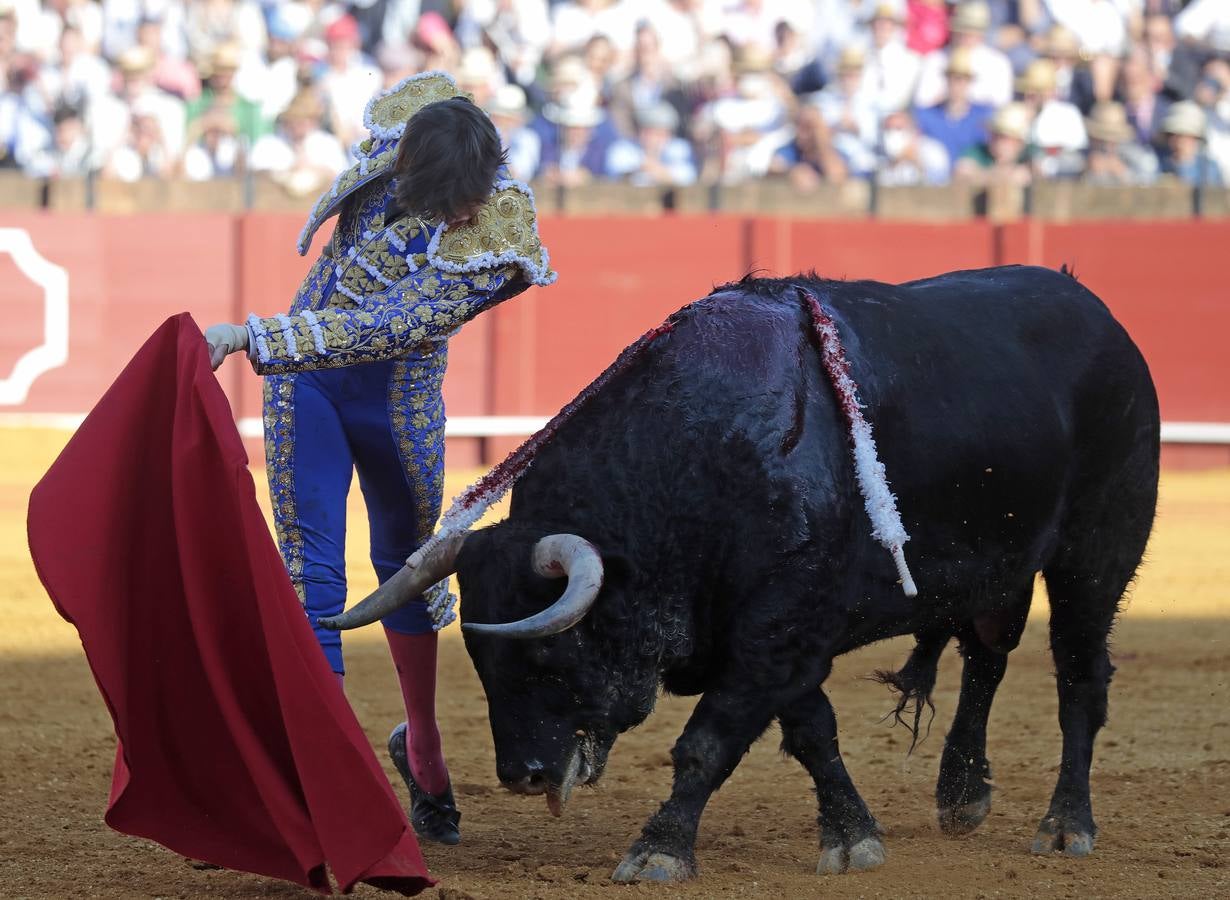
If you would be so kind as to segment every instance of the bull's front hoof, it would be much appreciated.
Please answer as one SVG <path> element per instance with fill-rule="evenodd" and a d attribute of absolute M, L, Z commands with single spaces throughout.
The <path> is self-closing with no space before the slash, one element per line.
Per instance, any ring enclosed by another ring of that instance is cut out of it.
<path fill-rule="evenodd" d="M 685 881 L 695 877 L 697 873 L 695 864 L 664 852 L 652 851 L 642 851 L 628 853 L 611 876 L 612 880 L 617 883 L 631 883 L 636 881 L 665 883 Z"/>
<path fill-rule="evenodd" d="M 959 836 L 971 833 L 985 820 L 991 809 L 991 798 L 989 794 L 981 798 L 959 806 L 938 809 L 938 821 L 941 831 L 950 836 Z"/>
<path fill-rule="evenodd" d="M 1042 820 L 1031 848 L 1033 854 L 1047 854 L 1058 851 L 1070 857 L 1084 857 L 1092 854 L 1095 844 L 1095 830 L 1085 828 L 1073 821 L 1054 816 L 1049 816 Z"/>
<path fill-rule="evenodd" d="M 823 848 L 817 867 L 817 874 L 839 874 L 848 872 L 872 870 L 883 865 L 886 859 L 886 853 L 883 843 L 876 836 L 869 836 L 848 847 L 843 844 Z"/>

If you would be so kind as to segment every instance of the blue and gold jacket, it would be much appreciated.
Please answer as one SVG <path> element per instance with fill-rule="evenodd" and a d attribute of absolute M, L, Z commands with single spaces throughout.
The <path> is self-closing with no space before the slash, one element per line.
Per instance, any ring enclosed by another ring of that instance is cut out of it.
<path fill-rule="evenodd" d="M 357 163 L 341 175 L 317 203 L 300 236 L 298 250 L 305 254 L 317 229 L 332 216 L 340 215 L 331 239 L 305 278 L 288 314 L 248 318 L 252 364 L 261 375 L 323 369 L 391 359 L 421 359 L 443 352 L 448 337 L 481 310 L 515 296 L 531 285 L 550 285 L 556 278 L 538 234 L 533 196 L 527 185 L 509 179 L 497 181 L 491 196 L 471 220 L 456 227 L 403 216 L 394 218 L 392 169 L 404 125 L 422 106 L 461 94 L 450 75 L 430 71 L 411 77 L 372 99 L 364 113 L 371 136 L 356 147 Z"/>

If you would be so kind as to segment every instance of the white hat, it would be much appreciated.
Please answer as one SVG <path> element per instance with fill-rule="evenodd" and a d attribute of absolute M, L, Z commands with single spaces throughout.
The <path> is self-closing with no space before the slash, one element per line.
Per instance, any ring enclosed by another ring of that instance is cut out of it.
<path fill-rule="evenodd" d="M 990 28 L 991 20 L 989 5 L 981 0 L 971 0 L 957 6 L 951 18 L 950 29 L 956 32 L 984 32 Z"/>
<path fill-rule="evenodd" d="M 602 121 L 603 115 L 598 106 L 596 90 L 591 87 L 589 89 L 581 88 L 571 92 L 561 103 L 547 103 L 543 109 L 543 115 L 551 122 L 566 127 L 594 127 Z"/>
<path fill-rule="evenodd" d="M 524 90 L 516 84 L 505 84 L 495 91 L 488 105 L 488 110 L 491 114 L 513 117 L 524 117 L 527 103 Z"/>
<path fill-rule="evenodd" d="M 1207 124 L 1207 118 L 1205 113 L 1199 105 L 1191 101 L 1180 101 L 1171 106 L 1164 118 L 1160 129 L 1163 134 L 1183 135 L 1201 138 L 1205 136 Z"/>
<path fill-rule="evenodd" d="M 485 47 L 480 46 L 468 49 L 463 53 L 458 68 L 456 80 L 459 86 L 489 84 L 496 72 L 497 68 L 495 59 L 490 50 Z"/>
<path fill-rule="evenodd" d="M 639 128 L 658 128 L 673 132 L 678 128 L 679 122 L 678 113 L 672 105 L 664 101 L 660 101 L 655 103 L 639 106 L 634 111 L 634 118 Z"/>
<path fill-rule="evenodd" d="M 1024 104 L 1015 102 L 1001 107 L 992 118 L 989 124 L 988 129 L 991 133 L 1015 138 L 1024 141 L 1028 141 L 1030 126 L 1030 111 Z"/>

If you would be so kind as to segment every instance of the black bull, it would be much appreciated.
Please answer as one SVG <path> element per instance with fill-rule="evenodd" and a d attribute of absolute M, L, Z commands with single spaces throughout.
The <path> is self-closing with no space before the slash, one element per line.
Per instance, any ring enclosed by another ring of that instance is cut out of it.
<path fill-rule="evenodd" d="M 867 282 L 744 279 L 688 307 L 565 423 L 514 488 L 508 520 L 468 535 L 455 558 L 466 623 L 505 623 L 548 610 L 560 595 L 559 583 L 530 568 L 531 554 L 546 534 L 579 534 L 601 555 L 601 590 L 580 622 L 553 635 L 513 638 L 467 627 L 465 642 L 486 691 L 500 780 L 520 793 L 544 793 L 557 815 L 574 784 L 597 781 L 616 735 L 644 721 L 659 690 L 702 696 L 673 750 L 674 788 L 615 872 L 615 880 L 687 878 L 695 874 L 694 840 L 705 803 L 775 718 L 781 725 L 784 750 L 809 770 L 819 795 L 820 873 L 872 868 L 885 860 L 878 825 L 854 787 L 838 752 L 835 716 L 822 688 L 835 656 L 889 636 L 914 633 L 919 643 L 902 671 L 881 676 L 915 703 L 928 699 L 940 653 L 953 635 L 965 661 L 960 699 L 941 762 L 937 791 L 940 826 L 951 834 L 973 830 L 991 808 L 984 735 L 993 697 L 1023 628 L 1038 571 L 1047 581 L 1063 743 L 1059 780 L 1034 842 L 1034 851 L 1087 855 L 1096 835 L 1088 791 L 1093 739 L 1105 720 L 1111 667 L 1106 643 L 1119 603 L 1140 561 L 1155 513 L 1159 447 L 1158 404 L 1146 363 L 1103 304 L 1072 277 L 1045 269 L 1012 267 L 956 273 L 896 286 Z M 805 291 L 818 297 L 839 330 L 910 540 L 905 549 L 920 594 L 905 597 L 888 552 L 875 541 L 856 481 L 846 424 L 821 364 Z"/>

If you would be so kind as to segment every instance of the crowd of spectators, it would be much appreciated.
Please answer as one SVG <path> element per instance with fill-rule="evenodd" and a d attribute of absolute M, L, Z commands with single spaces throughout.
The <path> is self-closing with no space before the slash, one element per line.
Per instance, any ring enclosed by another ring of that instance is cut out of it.
<path fill-rule="evenodd" d="M 767 176 L 785 178 L 800 191 L 857 178 L 897 185 L 1077 178 L 1105 184 L 1146 184 L 1168 174 L 1193 184 L 1230 184 L 1230 0 L 895 0 L 349 0 L 0 0 L 0 165 L 37 177 L 174 177 L 203 180 L 249 171 L 267 172 L 295 194 L 318 192 L 346 164 L 352 144 L 363 136 L 362 111 L 373 93 L 419 71 L 445 69 L 490 113 L 504 137 L 513 176 L 571 186 L 602 179 L 642 185 L 730 184 Z"/>

